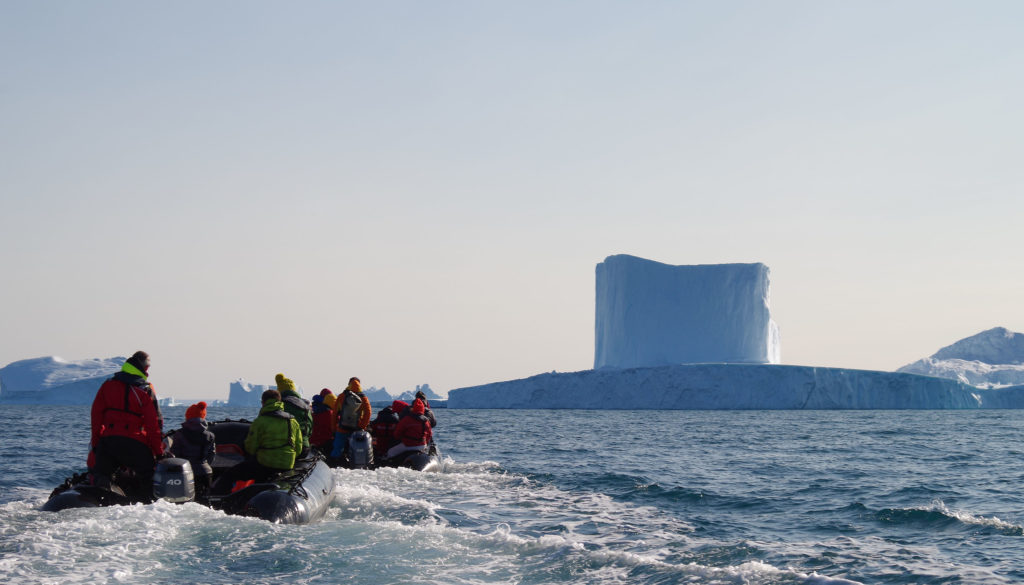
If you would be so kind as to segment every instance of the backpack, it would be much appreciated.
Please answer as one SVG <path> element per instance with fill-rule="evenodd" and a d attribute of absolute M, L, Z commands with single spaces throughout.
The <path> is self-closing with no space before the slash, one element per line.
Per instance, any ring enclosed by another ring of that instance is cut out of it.
<path fill-rule="evenodd" d="M 342 403 L 338 411 L 338 427 L 342 429 L 349 430 L 357 428 L 358 426 L 360 410 L 362 406 L 363 402 L 361 395 L 351 391 L 345 390 L 341 399 Z"/>

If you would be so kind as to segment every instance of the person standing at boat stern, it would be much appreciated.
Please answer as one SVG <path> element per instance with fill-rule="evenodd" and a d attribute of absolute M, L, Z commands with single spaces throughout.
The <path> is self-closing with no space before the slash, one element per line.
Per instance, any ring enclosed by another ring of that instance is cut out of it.
<path fill-rule="evenodd" d="M 152 478 L 154 471 L 155 459 L 163 455 L 163 420 L 152 385 L 148 382 L 149 356 L 145 351 L 137 351 L 122 365 L 122 370 L 104 382 L 98 390 L 91 407 L 91 441 L 90 468 L 95 486 L 110 488 L 113 473 L 121 466 L 131 469 L 135 475 L 135 485 L 128 487 L 133 493 L 125 495 L 139 501 L 153 501 Z"/>
<path fill-rule="evenodd" d="M 357 430 L 365 430 L 369 424 L 372 412 L 369 400 L 362 391 L 360 379 L 352 376 L 345 391 L 337 397 L 334 409 L 335 432 L 331 458 L 335 460 L 341 460 L 345 453 L 349 437 Z"/>
<path fill-rule="evenodd" d="M 229 493 L 236 481 L 251 479 L 258 481 L 264 481 L 282 471 L 293 469 L 298 455 L 302 447 L 302 434 L 298 423 L 293 416 L 285 412 L 280 393 L 276 390 L 267 390 L 261 395 L 262 407 L 259 414 L 251 424 L 244 444 L 245 450 L 248 456 L 246 460 L 224 471 L 211 488 L 211 494 L 222 495 Z"/>
<path fill-rule="evenodd" d="M 284 411 L 293 416 L 298 423 L 302 434 L 302 450 L 298 458 L 303 458 L 308 455 L 313 424 L 313 417 L 310 403 L 303 399 L 297 390 L 294 382 L 279 372 L 275 378 L 284 407 Z"/>

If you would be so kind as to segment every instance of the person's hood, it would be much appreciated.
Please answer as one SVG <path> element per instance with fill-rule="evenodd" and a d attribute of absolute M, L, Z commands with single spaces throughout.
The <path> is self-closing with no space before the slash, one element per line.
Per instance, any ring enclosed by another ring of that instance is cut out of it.
<path fill-rule="evenodd" d="M 261 406 L 260 414 L 270 413 L 276 411 L 284 411 L 284 403 L 281 401 L 268 401 Z"/>
<path fill-rule="evenodd" d="M 147 380 L 147 374 L 140 369 L 134 365 L 126 361 L 123 365 L 121 371 L 131 375 L 140 377 Z"/>

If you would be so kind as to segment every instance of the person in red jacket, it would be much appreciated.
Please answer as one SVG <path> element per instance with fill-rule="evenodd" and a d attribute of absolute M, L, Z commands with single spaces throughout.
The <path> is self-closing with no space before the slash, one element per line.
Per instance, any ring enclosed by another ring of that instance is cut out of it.
<path fill-rule="evenodd" d="M 399 442 L 394 436 L 395 430 L 400 419 L 399 413 L 403 412 L 410 405 L 402 400 L 394 400 L 393 404 L 384 408 L 371 423 L 371 433 L 373 437 L 374 460 L 381 461 L 387 458 L 387 451 Z"/>
<path fill-rule="evenodd" d="M 313 397 L 311 406 L 313 419 L 312 432 L 309 440 L 311 447 L 315 448 L 326 456 L 330 454 L 334 433 L 332 426 L 333 418 L 333 409 L 335 397 L 329 389 L 323 388 L 319 394 Z"/>
<path fill-rule="evenodd" d="M 94 457 L 94 464 L 91 469 L 95 485 L 109 488 L 114 472 L 122 466 L 134 471 L 135 480 L 126 495 L 137 501 L 152 501 L 152 478 L 154 471 L 155 459 L 163 455 L 162 418 L 153 388 L 147 380 L 150 361 L 147 352 L 138 351 L 124 362 L 123 369 L 101 385 L 92 404 L 91 415 L 91 446 Z"/>
<path fill-rule="evenodd" d="M 390 449 L 387 454 L 390 459 L 415 451 L 428 452 L 432 434 L 430 419 L 424 414 L 426 409 L 422 400 L 416 399 L 408 410 L 406 415 L 401 417 L 394 431 L 394 438 L 401 442 Z"/>

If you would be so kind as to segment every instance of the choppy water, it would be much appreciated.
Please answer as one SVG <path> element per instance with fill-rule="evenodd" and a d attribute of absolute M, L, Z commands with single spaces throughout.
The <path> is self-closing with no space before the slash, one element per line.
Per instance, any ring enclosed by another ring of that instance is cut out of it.
<path fill-rule="evenodd" d="M 166 504 L 44 513 L 38 510 L 52 488 L 84 463 L 89 408 L 2 406 L 0 418 L 0 581 L 24 584 L 117 583 L 274 583 L 475 584 L 500 583 L 659 584 L 682 583 L 1024 583 L 1024 499 L 1021 495 L 1024 411 L 438 411 L 437 437 L 447 459 L 443 474 L 424 474 L 405 470 L 335 471 L 339 487 L 326 520 L 310 526 L 282 526 L 222 514 L 194 504 Z M 210 409 L 210 419 L 254 415 L 251 409 Z M 181 421 L 183 407 L 165 411 L 169 426 Z"/>

